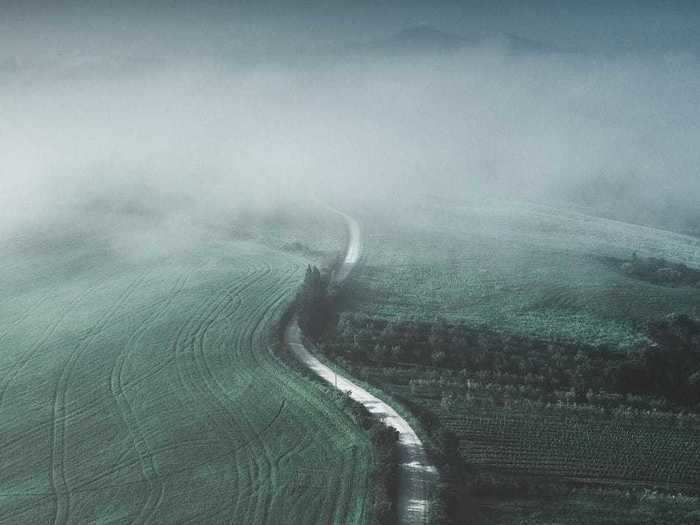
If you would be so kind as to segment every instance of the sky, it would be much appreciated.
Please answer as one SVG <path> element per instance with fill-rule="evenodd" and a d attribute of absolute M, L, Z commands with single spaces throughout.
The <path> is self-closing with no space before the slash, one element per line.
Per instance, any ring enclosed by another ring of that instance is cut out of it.
<path fill-rule="evenodd" d="M 88 32 L 93 31 L 92 39 L 113 40 L 123 44 L 133 43 L 151 44 L 160 38 L 152 33 L 156 28 L 172 37 L 180 36 L 195 46 L 227 41 L 239 34 L 247 39 L 241 45 L 263 44 L 259 40 L 289 43 L 293 42 L 372 38 L 418 24 L 427 24 L 447 31 L 465 34 L 512 32 L 528 38 L 556 42 L 560 47 L 590 51 L 698 49 L 700 37 L 700 10 L 693 0 L 636 0 L 598 1 L 540 0 L 442 1 L 426 2 L 404 1 L 254 1 L 240 2 L 222 1 L 196 2 L 154 0 L 150 2 L 99 0 L 93 2 L 57 1 L 48 2 L 3 0 L 3 35 L 11 40 L 18 37 L 26 45 L 40 33 L 39 42 L 58 43 L 52 37 L 62 33 L 63 38 L 77 42 Z M 177 38 L 165 38 L 170 45 L 175 45 Z"/>
<path fill-rule="evenodd" d="M 697 227 L 700 196 L 700 68 L 700 9 L 694 2 L 649 1 L 645 2 L 242 2 L 149 2 L 147 6 L 128 2 L 5 2 L 0 34 L 0 239 L 47 224 L 80 225 L 97 201 L 110 210 L 142 209 L 166 222 L 185 217 L 207 222 L 247 207 L 267 208 L 315 193 L 366 199 L 387 195 L 441 193 L 464 198 L 484 194 L 588 207 L 594 212 L 683 231 Z M 397 51 L 395 34 L 417 25 L 477 42 L 452 51 L 419 43 Z M 515 49 L 511 35 L 541 43 L 537 51 Z"/>

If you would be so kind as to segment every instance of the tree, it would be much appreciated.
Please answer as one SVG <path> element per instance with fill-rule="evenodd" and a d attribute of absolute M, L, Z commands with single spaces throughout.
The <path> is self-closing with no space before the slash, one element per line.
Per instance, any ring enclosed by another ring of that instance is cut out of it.
<path fill-rule="evenodd" d="M 318 267 L 309 265 L 307 268 L 304 281 L 301 289 L 297 297 L 298 317 L 299 325 L 305 335 L 313 339 L 317 339 L 324 331 L 332 317 L 331 303 L 328 297 L 327 290 L 327 282 L 322 278 L 321 273 Z"/>

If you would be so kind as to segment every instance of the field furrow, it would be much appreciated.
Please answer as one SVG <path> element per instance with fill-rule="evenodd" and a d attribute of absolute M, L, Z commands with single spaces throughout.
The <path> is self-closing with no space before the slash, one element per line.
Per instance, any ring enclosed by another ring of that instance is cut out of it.
<path fill-rule="evenodd" d="M 353 422 L 297 373 L 284 366 L 269 350 L 273 325 L 295 293 L 309 260 L 274 248 L 297 234 L 276 231 L 267 241 L 204 240 L 190 253 L 150 261 L 97 257 L 93 266 L 83 254 L 58 258 L 43 254 L 18 277 L 22 299 L 15 306 L 12 295 L 0 298 L 0 308 L 13 314 L 0 331 L 4 334 L 0 354 L 1 434 L 3 453 L 0 457 L 0 523 L 70 523 L 103 522 L 148 524 L 167 523 L 365 523 L 368 517 L 369 442 Z M 41 280 L 42 290 L 33 290 L 34 273 L 71 277 L 47 291 L 48 279 Z M 6 271 L 18 272 L 22 265 L 7 261 Z M 72 264 L 81 257 L 79 270 Z"/>

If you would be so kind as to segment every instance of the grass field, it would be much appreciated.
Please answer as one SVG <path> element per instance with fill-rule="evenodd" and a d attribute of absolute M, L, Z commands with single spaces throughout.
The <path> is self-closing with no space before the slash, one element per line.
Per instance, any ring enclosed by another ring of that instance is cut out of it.
<path fill-rule="evenodd" d="M 611 267 L 599 257 L 628 258 L 635 252 L 642 256 L 656 256 L 683 263 L 695 268 L 700 268 L 700 239 L 530 204 L 497 201 L 462 204 L 446 201 L 429 200 L 422 203 L 417 201 L 380 213 L 368 211 L 358 216 L 364 227 L 365 259 L 353 276 L 352 310 L 372 316 L 393 319 L 433 319 L 439 316 L 451 321 L 464 321 L 471 326 L 484 326 L 510 333 L 579 342 L 629 347 L 643 340 L 639 327 L 649 318 L 672 312 L 698 312 L 700 305 L 700 287 L 671 288 L 634 280 Z"/>
<path fill-rule="evenodd" d="M 700 239 L 531 204 L 490 201 L 463 203 L 431 200 L 358 213 L 364 228 L 363 262 L 353 274 L 344 305 L 349 315 L 323 347 L 349 371 L 392 396 L 419 418 L 434 443 L 440 441 L 443 430 L 454 436 L 456 451 L 464 462 L 468 489 L 486 524 L 697 523 L 700 428 L 697 415 L 626 407 L 634 398 L 623 398 L 620 408 L 605 408 L 569 397 L 563 389 L 553 401 L 531 396 L 538 375 L 548 375 L 554 365 L 545 359 L 532 375 L 497 368 L 471 369 L 468 365 L 431 364 L 431 353 L 447 345 L 445 337 L 455 326 L 466 326 L 480 335 L 481 346 L 467 342 L 453 352 L 475 355 L 488 337 L 501 337 L 506 349 L 493 347 L 493 353 L 536 359 L 532 347 L 518 347 L 518 338 L 541 342 L 543 348 L 580 348 L 603 345 L 620 357 L 616 350 L 630 350 L 646 341 L 647 322 L 673 312 L 700 315 L 700 287 L 658 285 L 628 276 L 605 258 L 658 257 L 700 269 Z M 421 333 L 421 323 L 433 325 Z M 389 330 L 385 320 L 395 321 Z"/>
<path fill-rule="evenodd" d="M 205 232 L 186 249 L 162 251 L 152 245 L 146 258 L 123 255 L 108 239 L 76 237 L 51 241 L 21 240 L 4 251 L 0 274 L 0 523 L 365 523 L 369 517 L 368 479 L 371 457 L 368 439 L 351 420 L 297 373 L 283 367 L 268 350 L 272 326 L 298 286 L 310 256 L 272 248 L 279 239 L 295 239 L 304 226 L 291 226 L 289 232 L 274 222 L 246 227 L 247 239 Z M 320 248 L 305 240 L 320 257 L 336 240 Z"/>

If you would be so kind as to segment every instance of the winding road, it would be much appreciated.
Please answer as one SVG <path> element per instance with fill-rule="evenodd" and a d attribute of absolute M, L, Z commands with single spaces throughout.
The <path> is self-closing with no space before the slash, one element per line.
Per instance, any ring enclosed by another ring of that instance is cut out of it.
<path fill-rule="evenodd" d="M 296 320 L 292 320 L 285 331 L 285 341 L 288 347 L 299 360 L 320 377 L 341 391 L 348 392 L 351 398 L 363 404 L 374 416 L 382 419 L 384 423 L 395 428 L 399 433 L 400 464 L 399 469 L 399 498 L 398 505 L 399 523 L 409 525 L 428 523 L 429 517 L 431 489 L 438 483 L 438 473 L 435 467 L 430 463 L 421 440 L 405 419 L 398 414 L 392 407 L 348 379 L 336 373 L 317 359 L 304 344 L 300 329 Z M 344 217 L 349 229 L 349 241 L 344 259 L 333 275 L 333 279 L 338 285 L 347 279 L 360 257 L 361 251 L 361 231 L 358 222 L 346 214 L 333 210 Z"/>

